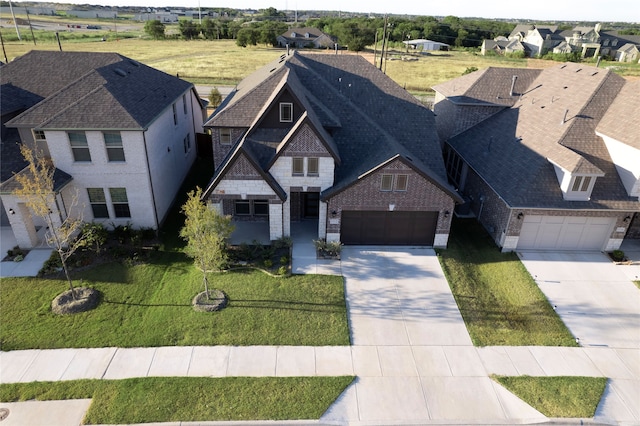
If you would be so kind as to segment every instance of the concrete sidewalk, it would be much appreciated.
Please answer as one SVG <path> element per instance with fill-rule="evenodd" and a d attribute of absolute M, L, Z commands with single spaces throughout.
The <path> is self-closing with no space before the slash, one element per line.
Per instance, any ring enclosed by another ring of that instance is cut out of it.
<path fill-rule="evenodd" d="M 543 376 L 574 375 L 610 378 L 605 394 L 598 409 L 595 421 L 608 424 L 640 424 L 640 349 L 596 346 L 572 348 L 544 347 L 490 347 L 476 348 L 472 344 L 433 250 L 420 248 L 344 248 L 341 262 L 333 262 L 344 274 L 347 305 L 353 346 L 331 347 L 249 346 L 67 349 L 0 352 L 0 382 L 5 383 L 93 378 L 98 379 L 157 376 L 194 376 L 217 377 L 242 376 L 321 376 L 356 375 L 356 380 L 326 412 L 317 424 L 379 425 L 384 424 L 507 424 L 548 422 L 548 419 L 489 378 L 490 374 Z M 294 241 L 294 265 L 298 256 L 297 268 L 323 270 L 308 248 L 312 245 L 306 236 L 298 244 Z M 35 408 L 20 403 L 11 407 L 17 413 Z M 42 412 L 42 420 L 50 425 L 48 412 Z M 73 410 L 86 410 L 80 401 Z"/>

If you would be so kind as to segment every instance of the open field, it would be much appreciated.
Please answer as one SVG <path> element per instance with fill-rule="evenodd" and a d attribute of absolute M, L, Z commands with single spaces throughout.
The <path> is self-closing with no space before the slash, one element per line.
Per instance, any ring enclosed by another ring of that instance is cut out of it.
<path fill-rule="evenodd" d="M 243 48 L 237 46 L 234 40 L 196 40 L 192 41 L 174 40 L 155 41 L 144 38 L 139 30 L 124 32 L 119 30 L 117 34 L 110 29 L 74 33 L 61 32 L 63 51 L 116 52 L 166 72 L 195 83 L 233 85 L 263 65 L 275 59 L 283 53 L 283 49 L 271 48 L 262 46 Z M 400 60 L 404 53 L 391 51 L 386 66 L 386 73 L 399 84 L 415 94 L 430 92 L 432 86 L 460 76 L 470 67 L 483 68 L 490 67 L 543 68 L 557 65 L 557 62 L 535 59 L 518 59 L 495 56 L 486 56 L 466 51 L 432 52 L 427 55 L 412 56 L 412 61 Z M 58 46 L 52 31 L 40 31 L 36 33 L 37 47 L 29 40 L 17 41 L 13 29 L 4 22 L 2 30 L 7 58 L 11 60 L 33 49 L 57 50 Z M 640 77 L 640 65 L 603 62 L 601 66 L 612 67 L 623 76 Z M 353 53 L 339 50 L 339 54 L 358 54 L 373 62 L 373 50 Z M 312 53 L 325 53 L 325 51 L 313 49 Z M 107 41 L 101 42 L 103 35 Z M 23 35 L 28 32 L 23 28 Z"/>

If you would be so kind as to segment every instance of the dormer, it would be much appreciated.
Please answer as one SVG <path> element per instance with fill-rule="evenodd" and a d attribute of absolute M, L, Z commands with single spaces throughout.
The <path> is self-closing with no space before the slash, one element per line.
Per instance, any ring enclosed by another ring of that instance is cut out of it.
<path fill-rule="evenodd" d="M 295 38 L 297 37 L 297 33 L 295 32 L 291 32 L 291 38 Z"/>
<path fill-rule="evenodd" d="M 597 168 L 593 167 L 588 172 L 584 170 L 575 170 L 572 172 L 549 160 L 553 166 L 561 189 L 564 200 L 571 201 L 589 201 L 597 178 L 605 175 L 601 172 L 595 172 Z"/>
<path fill-rule="evenodd" d="M 305 37 L 306 39 L 310 38 L 310 34 L 307 32 L 306 34 L 305 32 Z"/>

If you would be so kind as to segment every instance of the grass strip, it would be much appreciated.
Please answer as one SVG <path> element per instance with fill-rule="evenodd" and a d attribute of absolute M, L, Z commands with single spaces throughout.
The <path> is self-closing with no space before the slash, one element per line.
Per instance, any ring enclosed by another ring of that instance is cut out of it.
<path fill-rule="evenodd" d="M 3 278 L 0 290 L 0 342 L 2 350 L 72 348 L 240 345 L 276 345 L 317 346 L 350 344 L 342 276 L 298 275 L 282 278 L 271 277 L 259 271 L 249 270 L 211 274 L 210 287 L 222 290 L 228 297 L 228 306 L 221 311 L 207 313 L 193 311 L 190 300 L 202 289 L 201 274 L 182 253 L 155 252 L 147 263 L 135 265 L 108 263 L 77 274 L 74 279 L 82 278 L 82 285 L 92 287 L 102 292 L 102 300 L 96 309 L 82 313 L 63 316 L 52 314 L 50 305 L 55 296 L 66 289 L 66 283 L 61 279 Z"/>
<path fill-rule="evenodd" d="M 438 251 L 441 264 L 474 345 L 479 346 L 507 345 L 514 346 L 528 345 L 553 346 L 576 346 L 574 338 L 549 303 L 515 253 L 502 253 L 482 227 L 474 219 L 454 220 L 447 250 Z"/>
<path fill-rule="evenodd" d="M 92 403 L 82 424 L 121 424 L 188 421 L 259 420 L 279 420 L 318 419 L 353 380 L 351 376 L 337 377 L 297 377 L 275 378 L 269 377 L 257 378 L 241 377 L 219 378 L 153 377 L 118 380 L 86 380 L 55 382 L 40 382 L 0 385 L 0 400 L 6 402 L 33 400 L 58 400 L 92 398 Z"/>
<path fill-rule="evenodd" d="M 593 418 L 599 402 L 605 389 L 607 378 L 597 377 L 542 377 L 520 376 L 516 377 L 494 376 L 494 379 L 534 408 L 548 417 L 577 418 Z"/>

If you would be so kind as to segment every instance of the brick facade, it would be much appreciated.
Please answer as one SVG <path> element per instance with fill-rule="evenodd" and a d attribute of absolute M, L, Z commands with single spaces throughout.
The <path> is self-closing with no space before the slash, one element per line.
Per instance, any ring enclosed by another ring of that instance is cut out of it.
<path fill-rule="evenodd" d="M 616 220 L 613 230 L 606 245 L 605 250 L 609 251 L 618 248 L 627 232 L 627 227 L 631 228 L 628 232 L 634 232 L 629 222 L 624 220 L 628 216 L 633 217 L 634 213 L 608 210 L 589 210 L 510 208 L 473 170 L 469 168 L 465 188 L 465 195 L 471 198 L 471 210 L 496 243 L 505 251 L 514 250 L 517 246 L 518 238 L 521 231 L 523 222 L 522 217 L 529 215 L 573 217 L 598 217 L 615 218 Z"/>
<path fill-rule="evenodd" d="M 378 170 L 347 189 L 337 194 L 329 199 L 327 209 L 329 218 L 327 224 L 327 234 L 340 234 L 340 218 L 342 210 L 371 211 L 386 211 L 390 209 L 389 205 L 393 203 L 395 211 L 440 211 L 436 231 L 436 241 L 442 242 L 442 234 L 448 235 L 454 206 L 454 202 L 450 196 L 437 186 L 400 161 L 397 160 Z M 408 174 L 407 191 L 381 191 L 382 174 Z M 449 215 L 444 214 L 449 210 Z"/>
<path fill-rule="evenodd" d="M 231 143 L 227 145 L 220 144 L 220 128 L 212 128 L 211 131 L 211 135 L 213 147 L 214 169 L 217 169 L 228 154 L 239 138 L 244 134 L 247 129 L 243 128 L 230 128 L 231 134 Z"/>

